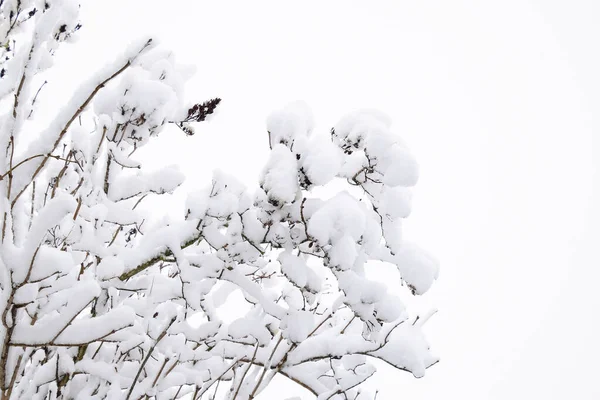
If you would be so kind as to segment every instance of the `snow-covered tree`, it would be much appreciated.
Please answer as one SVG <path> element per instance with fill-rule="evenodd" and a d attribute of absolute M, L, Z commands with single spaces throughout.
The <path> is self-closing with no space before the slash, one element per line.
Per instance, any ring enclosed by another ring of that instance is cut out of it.
<path fill-rule="evenodd" d="M 80 85 L 67 103 L 55 105 L 55 117 L 39 131 L 31 132 L 39 95 L 58 46 L 79 32 L 78 3 L 68 0 L 0 0 L 0 370 L 1 399 L 255 399 L 277 374 L 288 378 L 321 399 L 372 399 L 377 396 L 359 386 L 376 372 L 368 360 L 377 358 L 419 377 L 436 361 L 420 329 L 428 315 L 409 318 L 404 299 L 426 292 L 438 274 L 437 264 L 421 250 L 401 239 L 400 223 L 410 213 L 410 189 L 417 181 L 417 166 L 406 146 L 390 132 L 390 119 L 375 111 L 361 111 L 345 117 L 328 133 L 314 133 L 311 113 L 303 103 L 294 103 L 272 114 L 266 121 L 271 151 L 254 195 L 233 178 L 217 172 L 207 188 L 190 194 L 180 220 L 156 218 L 159 211 L 138 207 L 146 198 L 174 191 L 185 178 L 175 167 L 149 172 L 136 159 L 135 151 L 167 128 L 194 135 L 193 124 L 205 120 L 220 102 L 218 98 L 189 106 L 182 103 L 186 72 L 176 65 L 172 55 L 144 39 Z M 390 293 L 385 284 L 368 278 L 368 270 L 378 263 L 395 264 L 407 293 Z M 239 293 L 239 318 L 225 323 L 222 308 L 232 301 L 232 293 Z"/>

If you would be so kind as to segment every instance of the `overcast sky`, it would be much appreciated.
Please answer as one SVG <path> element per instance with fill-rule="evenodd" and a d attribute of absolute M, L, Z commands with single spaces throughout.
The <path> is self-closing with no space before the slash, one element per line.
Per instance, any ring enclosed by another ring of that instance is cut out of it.
<path fill-rule="evenodd" d="M 361 107 L 378 108 L 393 117 L 393 128 L 410 146 L 421 164 L 421 179 L 415 191 L 413 215 L 407 219 L 405 236 L 431 251 L 441 262 L 441 277 L 419 303 L 436 305 L 439 311 L 426 328 L 432 347 L 442 360 L 422 380 L 384 368 L 375 383 L 383 388 L 379 399 L 598 399 L 600 365 L 600 279 L 599 149 L 600 121 L 600 3 L 596 1 L 444 1 L 197 1 L 106 0 L 91 2 L 84 10 L 82 37 L 72 54 L 86 56 L 70 62 L 74 80 L 98 67 L 144 32 L 156 36 L 184 62 L 198 67 L 187 94 L 192 101 L 218 96 L 224 99 L 219 115 L 189 139 L 180 134 L 164 135 L 146 154 L 147 159 L 164 150 L 156 165 L 179 162 L 188 177 L 187 188 L 208 185 L 213 167 L 235 174 L 249 186 L 253 186 L 268 153 L 264 120 L 270 111 L 300 98 L 310 103 L 323 134 L 345 113 Z"/>

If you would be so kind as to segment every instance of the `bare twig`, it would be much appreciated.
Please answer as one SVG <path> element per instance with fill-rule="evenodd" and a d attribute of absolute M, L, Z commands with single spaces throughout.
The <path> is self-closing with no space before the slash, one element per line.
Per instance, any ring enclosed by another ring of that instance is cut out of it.
<path fill-rule="evenodd" d="M 138 370 L 127 395 L 125 400 L 129 400 L 130 397 L 135 387 L 140 374 L 155 348 L 162 339 L 163 339 L 171 325 L 175 322 L 176 318 L 174 316 L 170 322 L 167 326 L 158 337 L 153 345 L 148 352 L 146 356 L 142 362 Z"/>
<path fill-rule="evenodd" d="M 247 367 L 243 373 L 236 391 L 233 397 L 232 396 L 232 400 L 236 399 L 243 384 L 246 375 L 252 366 L 256 356 L 259 346 L 258 340 L 251 360 Z"/>
<path fill-rule="evenodd" d="M 205 392 L 209 390 L 212 385 L 218 381 L 237 364 L 240 360 L 239 358 L 235 360 L 234 360 L 230 366 L 226 369 L 217 377 L 211 380 L 207 385 L 203 386 L 201 390 L 198 393 L 198 397 L 201 397 Z"/>
<path fill-rule="evenodd" d="M 271 363 L 277 349 L 283 339 L 283 335 L 282 333 L 275 345 L 270 355 L 268 360 L 265 362 L 263 370 L 254 388 L 249 397 L 249 400 L 255 399 L 254 398 L 267 371 L 270 366 Z"/>
<path fill-rule="evenodd" d="M 39 87 L 32 101 L 31 105 L 31 109 L 27 117 L 28 119 L 32 116 L 34 108 L 34 106 L 37 101 L 38 96 L 43 88 L 48 82 L 45 80 L 43 84 Z"/>

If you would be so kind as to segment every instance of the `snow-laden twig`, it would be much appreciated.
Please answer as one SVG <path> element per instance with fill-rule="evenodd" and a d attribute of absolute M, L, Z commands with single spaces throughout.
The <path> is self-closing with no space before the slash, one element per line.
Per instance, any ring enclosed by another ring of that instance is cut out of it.
<path fill-rule="evenodd" d="M 45 71 L 58 46 L 80 31 L 76 1 L 49 2 L 42 11 L 35 0 L 19 0 L 16 11 L 0 0 L 0 27 L 10 48 L 0 46 L 0 95 L 7 105 L 0 115 L 0 215 L 3 223 L 0 275 L 0 399 L 23 398 L 116 398 L 153 400 L 208 396 L 242 400 L 256 399 L 278 374 L 323 399 L 376 399 L 362 384 L 374 375 L 373 357 L 420 378 L 436 362 L 421 329 L 431 313 L 415 318 L 410 312 L 411 296 L 424 294 L 438 276 L 437 261 L 401 236 L 401 223 L 410 213 L 411 186 L 415 185 L 419 169 L 407 148 L 392 132 L 389 118 L 375 111 L 358 111 L 343 118 L 329 133 L 316 132 L 310 109 L 300 101 L 272 113 L 266 120 L 270 151 L 255 191 L 250 191 L 236 179 L 217 171 L 205 189 L 189 191 L 182 213 L 168 213 L 142 200 L 170 193 L 181 187 L 185 177 L 176 166 L 151 168 L 132 158 L 136 151 L 161 134 L 194 134 L 193 124 L 210 120 L 221 99 L 185 104 L 183 89 L 188 73 L 176 63 L 173 54 L 143 39 L 81 86 L 65 104 L 57 104 L 54 119 L 30 142 L 25 144 L 24 121 L 50 97 L 38 94 L 57 86 Z M 371 269 L 383 262 L 397 267 L 399 286 L 372 277 Z M 241 307 L 234 321 L 222 313 L 232 305 Z M 162 158 L 178 161 L 165 153 Z"/>

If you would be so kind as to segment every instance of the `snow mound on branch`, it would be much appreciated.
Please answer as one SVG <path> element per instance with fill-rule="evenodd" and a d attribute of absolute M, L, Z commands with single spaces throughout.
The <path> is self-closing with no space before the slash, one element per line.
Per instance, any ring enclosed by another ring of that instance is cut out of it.
<path fill-rule="evenodd" d="M 283 204 L 292 202 L 295 198 L 298 190 L 297 166 L 295 156 L 283 144 L 278 144 L 274 146 L 267 164 L 261 175 L 260 182 L 261 186 L 265 191 L 271 201 L 276 204 Z"/>
<path fill-rule="evenodd" d="M 387 133 L 377 131 L 368 137 L 365 150 L 367 155 L 375 165 L 375 169 L 382 175 L 382 182 L 387 185 L 392 186 L 413 186 L 417 183 L 418 177 L 418 165 L 415 159 L 404 144 L 400 143 L 398 139 Z"/>
<path fill-rule="evenodd" d="M 343 235 L 342 237 L 334 241 L 332 247 L 328 253 L 330 265 L 335 266 L 342 270 L 346 270 L 352 268 L 358 256 L 358 253 L 356 241 L 349 235 Z"/>
<path fill-rule="evenodd" d="M 104 258 L 97 267 L 96 272 L 97 277 L 101 280 L 107 280 L 122 274 L 125 268 L 124 262 L 117 257 L 113 256 Z"/>
<path fill-rule="evenodd" d="M 308 233 L 318 241 L 322 246 L 336 241 L 347 235 L 355 241 L 359 240 L 365 229 L 365 214 L 363 209 L 356 199 L 346 192 L 342 192 L 326 202 L 322 207 L 313 214 L 308 223 Z"/>
<path fill-rule="evenodd" d="M 94 102 L 94 110 L 99 115 L 107 115 L 116 124 L 125 128 L 129 125 L 135 124 L 135 141 L 138 146 L 146 142 L 149 138 L 151 127 L 162 126 L 167 120 L 172 120 L 182 107 L 181 102 L 174 89 L 163 80 L 156 80 L 151 76 L 156 73 L 147 71 L 139 67 L 133 67 L 123 73 L 119 86 L 108 87 L 99 93 Z M 119 140 L 121 130 L 117 130 L 115 139 Z M 122 138 L 128 142 L 132 140 L 125 134 Z M 113 132 L 108 133 L 110 139 L 112 139 Z"/>
<path fill-rule="evenodd" d="M 50 276 L 58 271 L 59 273 L 66 272 L 73 266 L 73 254 L 58 250 L 60 249 L 43 246 L 39 250 L 35 259 L 30 277 L 30 280 L 34 281 L 38 281 Z"/>
<path fill-rule="evenodd" d="M 417 378 L 424 377 L 426 368 L 436 363 L 438 359 L 430 353 L 428 344 L 419 326 L 403 323 L 394 330 L 389 337 L 389 341 L 384 347 L 369 354 L 382 360 L 398 368 L 404 369 L 411 372 Z"/>
<path fill-rule="evenodd" d="M 377 180 L 388 186 L 414 186 L 418 178 L 418 164 L 404 143 L 390 131 L 390 120 L 383 114 L 368 110 L 363 110 L 348 115 L 342 118 L 334 128 L 332 132 L 332 138 L 334 143 L 346 153 L 345 167 L 346 175 L 352 176 L 352 169 L 356 174 L 364 167 L 369 167 L 376 176 Z M 366 159 L 353 153 L 364 152 Z"/>
<path fill-rule="evenodd" d="M 290 251 L 285 251 L 279 255 L 278 259 L 281 264 L 281 271 L 292 283 L 301 288 L 305 287 L 308 281 L 307 272 L 308 267 L 306 266 L 306 262 L 299 257 L 293 256 Z"/>
<path fill-rule="evenodd" d="M 406 310 L 404 304 L 398 297 L 391 294 L 387 293 L 383 298 L 378 301 L 374 303 L 374 310 L 376 313 L 378 319 L 384 322 L 392 322 L 399 319 L 402 315 L 402 320 L 407 318 Z"/>
<path fill-rule="evenodd" d="M 391 218 L 393 219 L 400 218 L 405 218 L 409 216 L 411 211 L 411 203 L 412 193 L 406 188 L 400 186 L 394 187 L 383 186 L 380 194 L 377 200 L 377 205 L 380 210 Z"/>
<path fill-rule="evenodd" d="M 268 329 L 257 319 L 241 318 L 234 321 L 229 325 L 228 334 L 235 339 L 240 339 L 248 337 L 251 337 L 257 340 L 260 345 L 265 345 L 269 343 L 271 336 Z"/>
<path fill-rule="evenodd" d="M 300 310 L 296 311 L 289 311 L 281 321 L 280 327 L 285 337 L 293 343 L 297 343 L 301 342 L 307 338 L 314 326 L 315 315 L 307 311 Z"/>
<path fill-rule="evenodd" d="M 294 145 L 294 150 L 300 158 L 300 167 L 302 171 L 306 176 L 310 183 L 318 186 L 327 184 L 330 181 L 338 174 L 342 164 L 342 159 L 340 150 L 327 138 L 323 136 L 315 136 L 308 138 L 298 138 Z"/>
<path fill-rule="evenodd" d="M 314 118 L 310 108 L 304 101 L 297 101 L 287 105 L 287 106 L 270 114 L 266 123 L 270 139 L 270 144 L 273 149 L 279 143 L 290 148 L 293 144 L 295 139 L 300 136 L 309 136 L 314 127 Z"/>
<path fill-rule="evenodd" d="M 373 134 L 387 134 L 391 125 L 391 119 L 384 114 L 380 112 L 372 110 L 360 110 L 344 116 L 334 127 L 333 134 L 334 143 L 341 147 L 348 146 L 348 148 L 363 149 L 367 138 Z"/>
<path fill-rule="evenodd" d="M 430 288 L 434 280 L 438 278 L 439 272 L 439 263 L 429 254 L 414 244 L 404 241 L 399 251 L 394 257 L 394 262 L 399 270 L 403 280 L 407 282 L 412 287 L 416 294 L 423 294 Z"/>
<path fill-rule="evenodd" d="M 150 174 L 145 174 L 139 173 L 135 175 L 116 178 L 111 185 L 109 191 L 109 197 L 116 201 L 133 197 L 139 194 L 147 192 L 151 192 L 159 194 L 167 193 L 171 192 L 183 183 L 185 178 L 184 174 L 180 171 L 178 166 L 173 166 L 167 167 Z"/>

